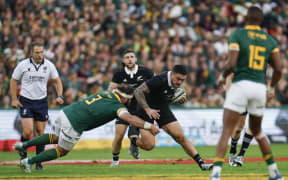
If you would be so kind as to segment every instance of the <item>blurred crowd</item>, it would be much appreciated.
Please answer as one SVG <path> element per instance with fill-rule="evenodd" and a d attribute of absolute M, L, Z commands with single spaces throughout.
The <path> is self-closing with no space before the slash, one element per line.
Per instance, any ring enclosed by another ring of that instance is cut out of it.
<path fill-rule="evenodd" d="M 278 41 L 281 52 L 281 59 L 283 63 L 283 77 L 277 86 L 275 98 L 268 101 L 268 106 L 280 106 L 288 103 L 288 90 L 287 37 L 288 4 L 283 0 L 274 1 L 264 0 L 251 1 L 241 0 L 98 0 L 0 0 L 0 105 L 5 108 L 10 106 L 11 101 L 9 94 L 9 81 L 14 68 L 21 59 L 30 56 L 29 46 L 32 41 L 43 41 L 45 45 L 45 57 L 52 61 L 56 66 L 63 82 L 64 88 L 65 103 L 69 104 L 99 91 L 107 89 L 108 85 L 112 78 L 114 70 L 121 67 L 121 53 L 127 48 L 132 48 L 137 53 L 138 63 L 153 69 L 156 75 L 166 70 L 171 70 L 174 64 L 183 64 L 187 65 L 189 72 L 185 86 L 188 100 L 185 106 L 190 107 L 199 107 L 222 106 L 225 95 L 224 86 L 218 86 L 216 80 L 222 70 L 228 51 L 227 37 L 237 28 L 244 26 L 244 18 L 248 7 L 255 5 L 261 7 L 265 15 L 263 28 Z M 53 87 L 48 87 L 50 108 L 57 107 L 55 99 L 56 94 Z"/>

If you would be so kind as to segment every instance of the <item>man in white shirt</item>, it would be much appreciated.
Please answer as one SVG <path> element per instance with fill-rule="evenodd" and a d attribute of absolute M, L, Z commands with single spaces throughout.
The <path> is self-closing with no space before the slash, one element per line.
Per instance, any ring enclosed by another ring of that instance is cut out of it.
<path fill-rule="evenodd" d="M 48 79 L 51 79 L 56 86 L 57 96 L 56 100 L 58 104 L 63 104 L 63 95 L 62 97 L 63 90 L 62 83 L 57 71 L 53 63 L 48 60 L 44 58 L 44 45 L 40 42 L 33 42 L 31 46 L 32 53 L 31 57 L 23 60 L 18 64 L 13 73 L 10 82 L 10 91 L 12 98 L 12 107 L 16 108 L 20 107 L 20 113 L 23 129 L 23 133 L 21 137 L 22 142 L 29 140 L 29 139 L 33 133 L 34 122 L 35 124 L 36 136 L 42 135 L 44 133 L 45 127 L 49 117 L 48 114 L 47 91 L 47 87 Z M 19 100 L 17 97 L 17 82 L 21 80 L 21 88 Z M 36 154 L 41 153 L 44 149 L 44 145 L 36 146 Z M 22 160 L 28 156 L 26 151 L 20 154 Z M 36 165 L 36 169 L 40 170 L 44 169 L 40 163 Z"/>

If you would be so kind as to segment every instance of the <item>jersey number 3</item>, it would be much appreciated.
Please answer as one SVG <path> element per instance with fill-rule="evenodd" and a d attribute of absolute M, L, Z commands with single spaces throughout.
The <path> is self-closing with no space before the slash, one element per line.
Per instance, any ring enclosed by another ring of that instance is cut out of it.
<path fill-rule="evenodd" d="M 101 98 L 102 100 L 102 96 L 98 94 L 97 97 L 98 98 L 93 98 L 89 101 L 90 100 L 85 100 L 85 103 L 89 105 L 96 101 L 100 100 Z"/>
<path fill-rule="evenodd" d="M 249 68 L 252 69 L 258 70 L 262 70 L 264 69 L 265 57 L 258 54 L 261 52 L 263 52 L 263 54 L 266 50 L 266 48 L 261 46 L 257 46 L 251 45 L 249 47 L 250 52 L 249 59 Z"/>

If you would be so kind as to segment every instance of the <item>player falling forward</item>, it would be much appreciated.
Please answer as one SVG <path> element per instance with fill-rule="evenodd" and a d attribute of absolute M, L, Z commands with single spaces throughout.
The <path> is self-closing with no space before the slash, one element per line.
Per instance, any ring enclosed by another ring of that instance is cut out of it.
<path fill-rule="evenodd" d="M 282 180 L 284 179 L 280 173 L 274 160 L 269 142 L 261 130 L 261 126 L 266 102 L 267 88 L 269 93 L 273 91 L 273 89 L 281 77 L 281 64 L 279 50 L 277 47 L 277 42 L 267 33 L 261 30 L 260 25 L 263 20 L 263 12 L 257 7 L 250 7 L 246 18 L 247 24 L 244 28 L 240 28 L 235 31 L 229 39 L 229 44 L 228 63 L 224 68 L 223 76 L 225 78 L 234 71 L 234 77 L 226 98 L 224 103 L 223 126 L 222 133 L 216 148 L 216 157 L 214 161 L 214 165 L 210 180 L 220 180 L 220 176 L 224 159 L 227 149 L 228 141 L 234 130 L 237 125 L 240 115 L 247 110 L 249 114 L 249 125 L 252 133 L 259 145 L 269 170 L 269 180 Z M 266 88 L 266 70 L 268 62 L 270 63 L 273 68 L 271 87 Z"/>
<path fill-rule="evenodd" d="M 133 95 L 133 88 L 123 84 L 118 86 L 113 93 L 111 92 L 105 91 L 97 93 L 83 100 L 74 103 L 63 108 L 55 122 L 55 134 L 44 134 L 27 142 L 17 142 L 13 147 L 20 153 L 24 151 L 29 147 L 35 145 L 58 144 L 56 148 L 47 150 L 33 157 L 24 159 L 20 161 L 20 167 L 26 172 L 31 172 L 31 168 L 32 164 L 42 162 L 49 161 L 64 156 L 71 151 L 75 144 L 78 142 L 83 131 L 87 131 L 101 126 L 109 122 L 118 117 L 126 121 L 130 124 L 140 128 L 144 128 L 150 131 L 154 135 L 160 132 L 155 125 L 144 121 L 136 116 L 130 114 L 124 104 L 128 105 Z"/>

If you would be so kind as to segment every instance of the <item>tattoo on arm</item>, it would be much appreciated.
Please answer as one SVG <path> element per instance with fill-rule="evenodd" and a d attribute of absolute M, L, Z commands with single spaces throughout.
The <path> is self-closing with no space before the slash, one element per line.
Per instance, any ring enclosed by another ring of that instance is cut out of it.
<path fill-rule="evenodd" d="M 145 82 L 137 88 L 136 89 L 134 92 L 135 97 L 139 105 L 144 109 L 149 108 L 149 106 L 147 102 L 145 97 L 145 93 L 149 93 L 150 92 L 148 87 L 146 83 Z"/>

